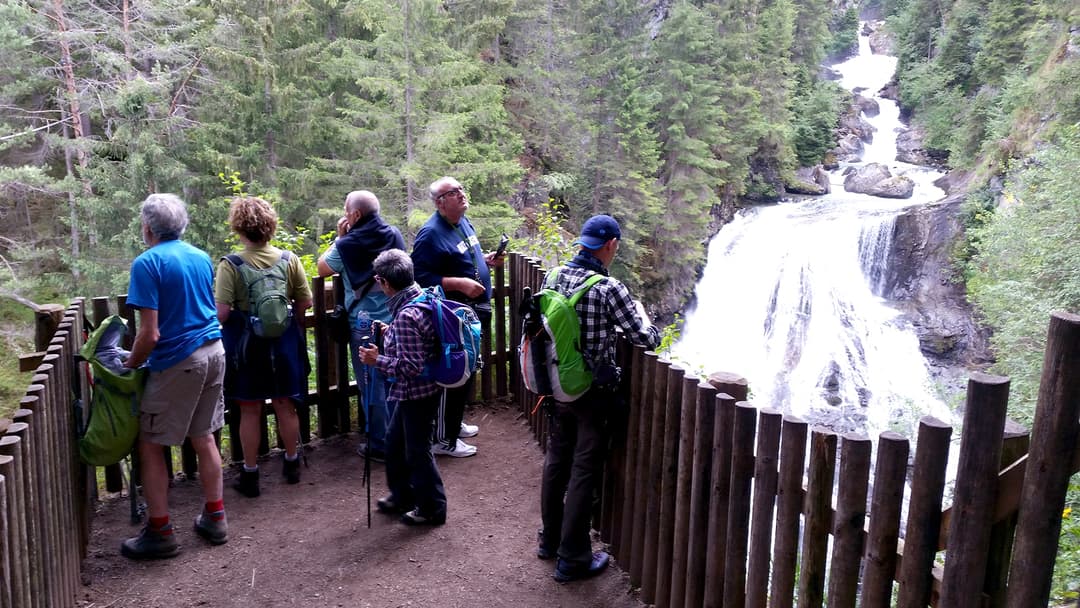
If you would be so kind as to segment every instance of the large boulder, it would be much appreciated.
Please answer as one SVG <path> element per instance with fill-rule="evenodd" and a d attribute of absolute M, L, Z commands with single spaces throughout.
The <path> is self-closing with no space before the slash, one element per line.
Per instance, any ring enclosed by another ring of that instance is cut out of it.
<path fill-rule="evenodd" d="M 925 147 L 923 142 L 925 135 L 924 129 L 916 126 L 900 133 L 897 138 L 897 160 L 906 163 L 926 166 L 941 167 L 945 166 L 948 158 L 948 151 L 940 150 Z"/>
<path fill-rule="evenodd" d="M 828 174 L 820 164 L 813 167 L 802 167 L 796 170 L 794 179 L 785 184 L 785 190 L 790 194 L 819 195 L 831 193 L 831 186 Z"/>
<path fill-rule="evenodd" d="M 849 162 L 857 162 L 861 160 L 864 148 L 863 143 L 857 134 L 851 133 L 840 138 L 837 147 L 831 151 L 836 161 Z"/>
<path fill-rule="evenodd" d="M 912 179 L 903 175 L 890 177 L 876 184 L 866 193 L 875 196 L 885 198 L 906 199 L 912 196 L 915 184 Z"/>
<path fill-rule="evenodd" d="M 854 94 L 854 103 L 865 116 L 870 117 L 876 117 L 880 112 L 880 107 L 878 103 L 875 99 L 858 94 Z"/>
<path fill-rule="evenodd" d="M 914 189 L 914 182 L 906 176 L 893 176 L 886 165 L 878 163 L 870 163 L 862 167 L 857 168 L 851 167 L 844 173 L 845 177 L 844 185 L 846 192 L 861 193 L 886 198 L 910 198 Z"/>

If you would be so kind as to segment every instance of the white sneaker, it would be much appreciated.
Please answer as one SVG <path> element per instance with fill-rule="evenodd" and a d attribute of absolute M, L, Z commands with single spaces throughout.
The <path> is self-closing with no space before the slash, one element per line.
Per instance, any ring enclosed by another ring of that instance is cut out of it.
<path fill-rule="evenodd" d="M 461 458 L 472 456 L 476 454 L 477 450 L 476 446 L 470 445 L 459 439 L 453 449 L 446 447 L 442 442 L 437 442 L 432 445 L 432 450 L 433 454 L 438 455 L 449 456 Z"/>
<path fill-rule="evenodd" d="M 472 425 L 462 422 L 460 428 L 459 437 L 465 438 L 469 438 L 474 437 L 479 434 L 479 427 L 476 425 Z"/>

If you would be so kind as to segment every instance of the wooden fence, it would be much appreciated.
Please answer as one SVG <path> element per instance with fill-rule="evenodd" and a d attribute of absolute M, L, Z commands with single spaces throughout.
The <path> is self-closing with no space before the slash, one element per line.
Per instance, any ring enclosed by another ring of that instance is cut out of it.
<path fill-rule="evenodd" d="M 614 446 L 605 474 L 594 523 L 645 602 L 661 607 L 866 606 L 1003 606 L 1023 608 L 1046 605 L 1068 479 L 1078 468 L 1077 436 L 1080 428 L 1080 316 L 1059 314 L 1051 319 L 1042 387 L 1028 452 L 1028 432 L 1010 427 L 1005 419 L 1008 379 L 975 374 L 970 383 L 952 507 L 942 511 L 951 428 L 929 417 L 921 422 L 913 457 L 908 439 L 886 432 L 879 439 L 875 464 L 869 439 L 812 429 L 802 420 L 746 403 L 746 382 L 730 376 L 711 385 L 639 348 L 619 347 L 628 409 L 614 423 Z M 86 301 L 40 314 L 37 353 L 20 359 L 32 382 L 11 419 L 0 422 L 0 608 L 74 607 L 97 488 L 95 472 L 77 462 L 75 404 L 90 402 L 85 365 L 75 361 L 86 326 Z M 517 311 L 523 286 L 537 287 L 543 275 L 535 261 L 513 253 L 508 260 L 509 286 L 502 268 L 495 270 L 494 330 L 483 339 L 486 364 L 476 389 L 483 402 L 511 394 L 542 441 L 547 419 L 522 387 L 512 347 L 521 339 Z M 316 386 L 303 404 L 315 412 L 301 418 L 304 441 L 350 431 L 353 417 L 346 347 L 331 340 L 322 323 L 332 299 L 321 279 L 313 280 L 315 293 L 322 293 L 304 326 L 314 334 Z M 91 300 L 92 319 L 99 323 L 112 308 L 134 320 L 122 297 Z M 193 454 L 180 458 L 184 471 L 193 477 L 197 471 Z M 108 473 L 109 490 L 119 490 L 119 474 Z M 939 549 L 945 549 L 944 569 L 934 566 Z"/>
<path fill-rule="evenodd" d="M 887 431 L 878 438 L 875 463 L 870 438 L 810 428 L 801 419 L 747 403 L 747 385 L 735 376 L 722 376 L 712 385 L 640 348 L 619 345 L 628 409 L 624 418 L 614 421 L 614 448 L 608 461 L 594 523 L 645 602 L 660 607 L 883 607 L 992 607 L 1029 608 L 1047 605 L 1068 480 L 1080 462 L 1080 316 L 1060 313 L 1051 317 L 1040 393 L 1028 451 L 1028 433 L 1005 420 L 1009 379 L 975 373 L 969 383 L 951 507 L 943 511 L 952 428 L 930 417 L 921 419 L 913 455 L 909 439 Z M 513 256 L 510 270 L 511 310 L 516 311 L 521 287 L 538 288 L 545 271 L 534 260 Z M 546 416 L 514 375 L 518 405 L 541 441 L 547 428 Z M 511 316 L 511 342 L 517 344 L 518 320 Z M 944 568 L 934 564 L 943 549 Z"/>

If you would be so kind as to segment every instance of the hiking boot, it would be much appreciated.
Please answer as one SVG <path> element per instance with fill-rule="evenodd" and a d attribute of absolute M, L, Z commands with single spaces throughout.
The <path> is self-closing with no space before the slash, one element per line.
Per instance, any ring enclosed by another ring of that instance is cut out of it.
<path fill-rule="evenodd" d="M 440 514 L 426 515 L 421 512 L 418 507 L 403 514 L 400 519 L 404 523 L 408 525 L 415 526 L 428 525 L 432 526 L 443 525 L 446 520 L 446 512 Z"/>
<path fill-rule="evenodd" d="M 479 427 L 476 425 L 472 425 L 462 422 L 459 433 L 459 437 L 464 438 L 469 438 L 477 436 L 479 432 Z"/>
<path fill-rule="evenodd" d="M 441 442 L 437 442 L 432 445 L 432 450 L 433 454 L 438 455 L 448 456 L 461 458 L 473 456 L 478 452 L 476 446 L 470 445 L 459 439 L 458 439 L 454 447 L 450 447 Z"/>
<path fill-rule="evenodd" d="M 410 511 L 411 507 L 399 502 L 391 495 L 379 499 L 376 503 L 376 508 L 378 512 L 393 515 L 399 515 Z"/>
<path fill-rule="evenodd" d="M 232 487 L 241 494 L 249 498 L 254 498 L 260 496 L 259 479 L 259 472 L 257 468 L 254 472 L 241 469 L 240 477 L 235 480 Z"/>
<path fill-rule="evenodd" d="M 179 546 L 173 533 L 173 528 L 172 524 L 167 524 L 159 530 L 151 530 L 149 526 L 145 526 L 137 536 L 124 540 L 120 549 L 121 554 L 132 559 L 155 559 L 172 558 L 179 554 Z"/>
<path fill-rule="evenodd" d="M 573 565 L 560 558 L 557 563 L 557 566 L 554 572 L 553 577 L 557 582 L 564 583 L 593 577 L 599 574 L 608 566 L 609 560 L 609 555 L 605 552 L 593 552 L 590 562 L 586 564 Z"/>
<path fill-rule="evenodd" d="M 300 481 L 300 459 L 299 456 L 294 460 L 290 460 L 283 458 L 283 475 L 287 484 L 298 484 Z"/>
<path fill-rule="evenodd" d="M 203 512 L 194 519 L 194 529 L 197 534 L 209 542 L 214 545 L 220 545 L 227 542 L 227 522 L 224 510 L 208 513 L 204 508 Z"/>

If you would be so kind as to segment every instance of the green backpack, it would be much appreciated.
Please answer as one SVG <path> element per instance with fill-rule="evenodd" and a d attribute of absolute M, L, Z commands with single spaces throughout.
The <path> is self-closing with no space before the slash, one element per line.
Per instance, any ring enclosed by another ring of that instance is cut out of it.
<path fill-rule="evenodd" d="M 533 296 L 527 289 L 522 304 L 523 331 L 519 352 L 521 372 L 527 389 L 541 396 L 550 395 L 560 402 L 568 403 L 577 400 L 592 386 L 593 372 L 587 367 L 582 353 L 580 321 L 575 306 L 588 289 L 605 278 L 600 274 L 592 274 L 569 298 L 553 288 L 545 288 Z M 549 281 L 554 284 L 558 271 Z"/>
<path fill-rule="evenodd" d="M 249 326 L 255 335 L 265 338 L 276 338 L 281 336 L 291 324 L 293 315 L 290 301 L 288 297 L 288 270 L 291 254 L 287 251 L 282 251 L 281 256 L 276 264 L 265 269 L 258 269 L 247 263 L 237 254 L 226 255 L 224 259 L 228 260 L 239 273 L 248 290 L 249 312 Z"/>
<path fill-rule="evenodd" d="M 127 332 L 127 322 L 120 316 L 112 315 L 90 334 L 79 355 L 89 363 L 93 379 L 93 389 L 89 417 L 85 431 L 78 442 L 80 459 L 88 465 L 105 466 L 117 463 L 133 450 L 139 431 L 139 407 L 147 377 L 146 368 L 132 370 L 121 366 L 128 353 L 120 349 L 120 341 Z"/>

